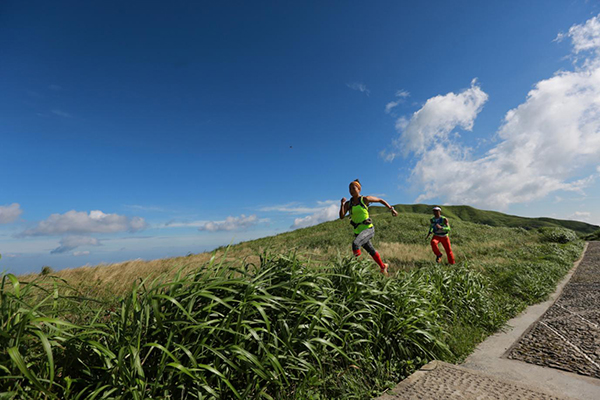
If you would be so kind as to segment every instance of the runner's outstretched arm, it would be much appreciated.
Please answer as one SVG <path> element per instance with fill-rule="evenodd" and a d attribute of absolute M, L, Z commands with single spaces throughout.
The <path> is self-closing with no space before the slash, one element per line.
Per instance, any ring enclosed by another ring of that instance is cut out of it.
<path fill-rule="evenodd" d="M 373 196 L 366 196 L 363 198 L 367 201 L 367 205 L 371 203 L 379 203 L 385 206 L 386 207 L 391 211 L 393 216 L 397 216 L 398 214 L 395 209 L 391 206 L 384 200 L 380 198 Z"/>

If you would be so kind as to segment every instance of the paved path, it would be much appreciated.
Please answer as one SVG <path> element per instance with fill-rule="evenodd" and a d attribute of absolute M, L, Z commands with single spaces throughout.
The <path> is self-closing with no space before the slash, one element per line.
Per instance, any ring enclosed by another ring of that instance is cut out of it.
<path fill-rule="evenodd" d="M 400 383 L 389 393 L 382 396 L 378 400 L 415 399 L 429 399 L 438 400 L 449 399 L 453 400 L 474 399 L 486 399 L 537 400 L 561 400 L 565 398 L 556 396 L 551 393 L 542 391 L 537 388 L 497 378 L 493 376 L 450 364 L 437 361 L 433 361 L 422 368 Z"/>
<path fill-rule="evenodd" d="M 583 260 L 555 303 L 545 313 L 508 352 L 508 358 L 559 369 L 593 377 L 600 379 L 600 242 L 594 242 L 589 245 Z"/>
<path fill-rule="evenodd" d="M 590 242 L 587 246 L 583 257 L 563 280 L 548 301 L 530 307 L 518 317 L 509 321 L 507 330 L 492 336 L 478 346 L 461 367 L 435 361 L 425 366 L 384 395 L 379 400 L 420 399 L 564 399 L 600 400 L 600 378 L 599 372 L 600 355 L 600 242 Z"/>

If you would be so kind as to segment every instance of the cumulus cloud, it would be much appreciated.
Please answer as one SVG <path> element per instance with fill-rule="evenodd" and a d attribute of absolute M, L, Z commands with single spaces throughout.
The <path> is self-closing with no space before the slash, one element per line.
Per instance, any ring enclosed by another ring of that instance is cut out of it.
<path fill-rule="evenodd" d="M 62 214 L 53 214 L 47 219 L 39 223 L 37 227 L 23 232 L 20 236 L 48 236 L 68 234 L 110 233 L 123 232 L 135 232 L 146 228 L 147 224 L 143 218 L 139 217 L 134 217 L 130 218 L 122 215 L 114 214 L 106 214 L 98 210 L 91 211 L 89 213 L 72 210 Z"/>
<path fill-rule="evenodd" d="M 302 228 L 319 224 L 320 223 L 329 221 L 334 220 L 339 217 L 339 205 L 333 204 L 328 206 L 320 209 L 312 214 L 302 218 L 296 218 L 291 228 L 294 229 Z"/>
<path fill-rule="evenodd" d="M 223 221 L 211 221 L 207 222 L 202 226 L 197 229 L 200 231 L 208 231 L 212 232 L 219 231 L 227 231 L 240 230 L 248 228 L 258 223 L 258 219 L 256 215 L 245 216 L 243 213 L 240 217 L 235 217 L 229 216 Z"/>
<path fill-rule="evenodd" d="M 400 153 L 406 157 L 411 152 L 421 155 L 428 150 L 433 142 L 443 142 L 447 141 L 451 132 L 458 127 L 471 132 L 476 117 L 489 97 L 479 86 L 476 79 L 472 79 L 471 87 L 457 94 L 452 92 L 445 95 L 439 95 L 429 99 L 424 106 L 413 114 L 410 119 L 403 116 L 397 119 L 395 125 L 396 130 L 400 133 L 400 137 L 395 139 L 391 150 L 384 150 L 380 152 L 380 157 L 389 162 L 393 161 Z"/>
<path fill-rule="evenodd" d="M 346 84 L 347 86 L 353 90 L 359 91 L 367 94 L 367 97 L 370 93 L 370 91 L 365 84 L 357 82 L 353 82 L 355 83 L 350 83 Z"/>
<path fill-rule="evenodd" d="M 560 41 L 566 38 L 570 38 L 572 42 L 573 50 L 575 54 L 585 51 L 592 50 L 597 52 L 600 51 L 600 15 L 590 19 L 583 24 L 577 24 L 572 26 L 567 33 L 559 33 L 556 40 Z"/>
<path fill-rule="evenodd" d="M 483 157 L 475 160 L 469 156 L 468 150 L 455 143 L 437 144 L 431 146 L 424 152 L 413 171 L 413 177 L 424 184 L 424 192 L 416 201 L 421 201 L 441 196 L 446 197 L 449 202 L 485 205 L 501 208 L 505 208 L 512 203 L 526 202 L 541 198 L 557 190 L 580 191 L 594 181 L 593 175 L 577 179 L 579 172 L 587 166 L 597 164 L 600 156 L 600 69 L 590 71 L 562 72 L 547 80 L 539 82 L 528 95 L 525 103 L 507 113 L 498 134 L 501 142 Z"/>
<path fill-rule="evenodd" d="M 0 224 L 10 223 L 14 221 L 22 214 L 22 210 L 17 202 L 12 204 L 4 206 L 0 206 Z"/>
<path fill-rule="evenodd" d="M 406 154 L 410 152 L 422 153 L 428 149 L 432 142 L 446 140 L 451 132 L 458 127 L 468 131 L 472 130 L 475 119 L 489 97 L 478 85 L 476 79 L 472 80 L 471 87 L 457 94 L 451 92 L 445 95 L 439 95 L 429 99 L 421 109 L 414 113 L 408 122 L 401 117 L 397 122 L 397 128 L 402 131 L 399 144 Z"/>
<path fill-rule="evenodd" d="M 87 236 L 66 236 L 60 240 L 60 246 L 51 251 L 51 254 L 61 254 L 75 249 L 81 246 L 100 246 L 99 240 L 95 238 Z"/>
<path fill-rule="evenodd" d="M 530 202 L 560 190 L 582 192 L 584 188 L 594 182 L 600 157 L 600 65 L 593 60 L 598 57 L 596 53 L 582 63 L 583 67 L 557 73 L 551 78 L 538 82 L 528 94 L 524 103 L 507 112 L 497 134 L 498 144 L 481 157 L 476 157 L 450 133 L 457 127 L 468 130 L 472 129 L 474 121 L 488 97 L 474 82 L 470 88 L 457 95 L 453 93 L 429 99 L 423 107 L 413 115 L 405 126 L 400 128 L 401 136 L 395 141 L 406 153 L 413 152 L 418 158 L 412 172 L 412 182 L 423 189 L 416 202 L 440 197 L 450 203 L 469 204 L 504 209 L 513 203 Z M 572 27 L 567 35 L 573 40 L 574 52 L 600 46 L 596 33 L 600 23 L 596 17 L 584 24 Z"/>

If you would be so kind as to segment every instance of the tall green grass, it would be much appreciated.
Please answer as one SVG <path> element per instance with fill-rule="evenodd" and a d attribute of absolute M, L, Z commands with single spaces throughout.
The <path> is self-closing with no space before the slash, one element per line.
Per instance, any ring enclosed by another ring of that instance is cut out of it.
<path fill-rule="evenodd" d="M 12 275 L 3 275 L 0 291 L 0 398 L 55 399 L 163 399 L 254 398 L 277 399 L 372 398 L 433 358 L 458 362 L 484 337 L 500 328 L 509 318 L 529 304 L 544 299 L 582 250 L 582 242 L 559 230 L 534 232 L 507 228 L 498 232 L 483 226 L 487 235 L 510 233 L 510 240 L 524 245 L 497 249 L 487 263 L 476 262 L 477 246 L 470 252 L 472 258 L 454 266 L 427 263 L 385 279 L 370 262 L 339 256 L 326 263 L 312 263 L 294 253 L 278 254 L 263 253 L 257 265 L 212 261 L 191 273 L 136 283 L 123 298 L 94 301 L 83 297 L 61 280 L 22 282 Z M 473 232 L 482 230 L 466 226 L 454 240 L 469 250 L 469 243 L 477 243 Z M 406 241 L 419 236 L 406 229 Z M 380 224 L 380 235 L 387 236 L 385 224 Z"/>

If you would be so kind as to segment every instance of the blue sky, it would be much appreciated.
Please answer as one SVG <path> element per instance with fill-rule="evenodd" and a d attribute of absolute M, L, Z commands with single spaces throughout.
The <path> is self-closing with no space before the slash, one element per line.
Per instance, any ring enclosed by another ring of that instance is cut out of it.
<path fill-rule="evenodd" d="M 375 2 L 343 1 L 321 2 L 156 2 L 4 1 L 0 6 L 0 215 L 0 269 L 18 273 L 37 272 L 44 265 L 60 268 L 139 258 L 148 259 L 196 253 L 229 243 L 270 235 L 332 219 L 351 179 L 360 178 L 364 193 L 383 196 L 390 203 L 464 204 L 520 215 L 575 219 L 600 224 L 600 213 L 595 208 L 600 197 L 600 7 L 595 1 L 485 1 Z"/>

